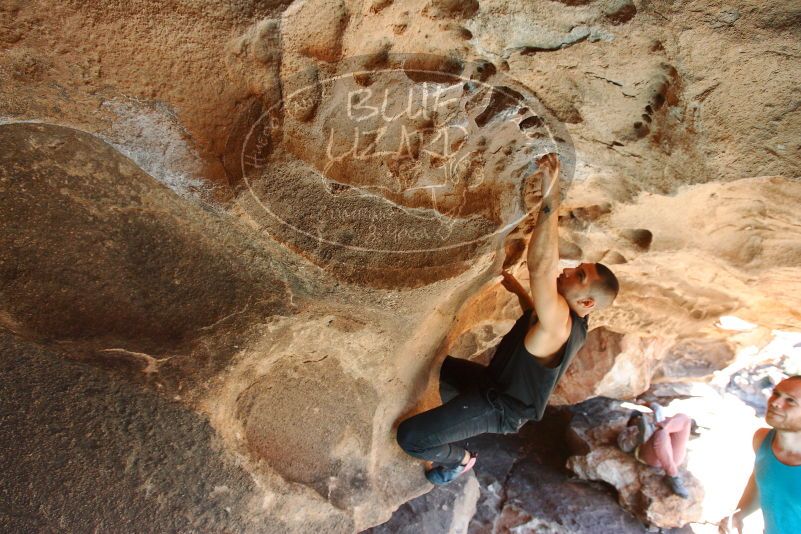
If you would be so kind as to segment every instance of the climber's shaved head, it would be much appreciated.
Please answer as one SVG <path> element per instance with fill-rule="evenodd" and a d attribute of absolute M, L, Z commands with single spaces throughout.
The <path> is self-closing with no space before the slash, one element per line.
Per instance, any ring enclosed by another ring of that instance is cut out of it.
<path fill-rule="evenodd" d="M 619 291 L 619 283 L 613 272 L 606 266 L 600 263 L 596 263 L 595 266 L 598 279 L 594 281 L 590 291 L 594 295 L 596 302 L 596 309 L 602 309 L 612 304 L 617 296 Z"/>
<path fill-rule="evenodd" d="M 583 316 L 590 312 L 602 309 L 612 304 L 619 291 L 619 282 L 610 269 L 601 263 L 583 263 L 574 268 L 566 268 L 557 279 L 557 290 L 564 297 L 568 304 L 579 316 Z"/>

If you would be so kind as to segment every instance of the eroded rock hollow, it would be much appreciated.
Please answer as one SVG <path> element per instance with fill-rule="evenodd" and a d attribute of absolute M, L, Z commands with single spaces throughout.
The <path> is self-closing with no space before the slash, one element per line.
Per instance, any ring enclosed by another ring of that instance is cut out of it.
<path fill-rule="evenodd" d="M 526 281 L 525 249 L 542 196 L 531 168 L 536 156 L 558 151 L 563 167 L 559 251 L 564 262 L 603 261 L 616 271 L 623 287 L 615 306 L 591 317 L 589 338 L 551 402 L 572 405 L 594 396 L 632 399 L 657 382 L 703 378 L 733 361 L 738 347 L 766 340 L 772 330 L 801 330 L 801 219 L 799 73 L 801 7 L 792 2 L 645 1 L 379 0 L 45 2 L 8 0 L 0 5 L 0 424 L 0 526 L 7 532 L 66 530 L 221 532 L 356 532 L 381 524 L 400 506 L 430 489 L 419 466 L 395 444 L 394 429 L 402 417 L 436 404 L 436 370 L 446 354 L 486 362 L 521 310 L 499 283 L 502 266 Z M 453 499 L 461 515 L 441 529 L 485 529 L 469 521 L 479 494 L 472 478 Z M 721 316 L 736 316 L 755 328 L 735 335 L 719 326 Z"/>

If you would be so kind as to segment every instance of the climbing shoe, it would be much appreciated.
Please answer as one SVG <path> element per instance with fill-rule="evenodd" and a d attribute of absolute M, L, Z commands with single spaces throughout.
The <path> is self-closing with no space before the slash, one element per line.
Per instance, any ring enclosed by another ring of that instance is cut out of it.
<path fill-rule="evenodd" d="M 477 457 L 475 453 L 470 452 L 470 458 L 466 464 L 460 464 L 454 467 L 437 466 L 425 472 L 425 476 L 432 484 L 439 485 L 444 485 L 449 483 L 458 477 L 472 469 L 475 464 Z"/>
<path fill-rule="evenodd" d="M 666 480 L 668 485 L 673 492 L 675 494 L 684 499 L 689 498 L 689 493 L 687 489 L 684 485 L 682 479 L 678 476 L 666 476 Z"/>

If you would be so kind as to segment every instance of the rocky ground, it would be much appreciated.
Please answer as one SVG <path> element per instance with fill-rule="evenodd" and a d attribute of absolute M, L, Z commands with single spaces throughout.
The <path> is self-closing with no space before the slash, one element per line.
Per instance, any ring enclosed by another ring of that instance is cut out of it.
<path fill-rule="evenodd" d="M 479 457 L 475 473 L 455 487 L 436 487 L 428 493 L 402 506 L 389 522 L 366 532 L 381 534 L 416 528 L 423 529 L 432 524 L 445 525 L 429 532 L 505 533 L 510 532 L 564 532 L 587 533 L 598 532 L 598 524 L 610 525 L 610 531 L 625 533 L 646 532 L 647 528 L 641 522 L 621 508 L 607 486 L 576 478 L 564 467 L 569 454 L 565 437 L 571 414 L 566 410 L 550 410 L 543 422 L 526 424 L 518 435 L 484 436 L 466 441 L 465 445 L 478 453 Z M 471 506 L 455 506 L 457 500 L 469 500 Z M 432 522 L 428 517 L 436 513 L 440 521 Z M 473 491 L 473 484 L 481 491 Z M 407 530 L 414 533 L 425 530 Z"/>

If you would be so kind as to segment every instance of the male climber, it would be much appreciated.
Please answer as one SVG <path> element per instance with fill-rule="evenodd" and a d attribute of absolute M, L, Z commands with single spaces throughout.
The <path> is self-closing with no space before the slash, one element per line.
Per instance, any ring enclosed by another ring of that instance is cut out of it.
<path fill-rule="evenodd" d="M 611 305 L 618 292 L 618 281 L 608 268 L 600 264 L 585 263 L 558 273 L 558 211 L 560 199 L 559 164 L 556 154 L 548 154 L 537 161 L 543 198 L 536 225 L 530 240 L 527 258 L 530 281 L 530 294 L 508 273 L 504 273 L 503 285 L 518 296 L 524 313 L 501 341 L 488 367 L 462 359 L 446 357 L 440 372 L 440 393 L 444 404 L 403 421 L 398 428 L 397 439 L 404 451 L 417 458 L 430 461 L 432 466 L 425 471 L 428 481 L 439 485 L 448 483 L 474 466 L 476 455 L 453 443 L 483 433 L 514 433 L 528 420 L 540 420 L 553 389 L 586 339 L 588 313 Z"/>

